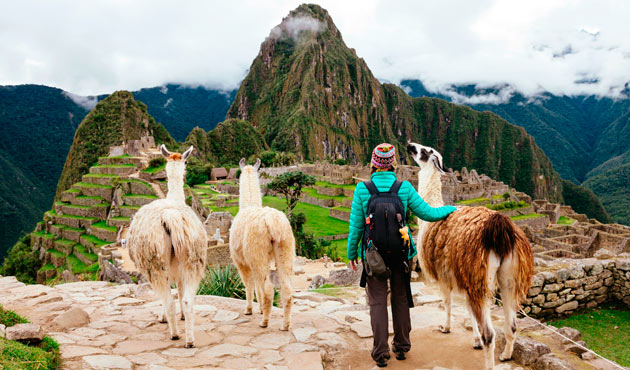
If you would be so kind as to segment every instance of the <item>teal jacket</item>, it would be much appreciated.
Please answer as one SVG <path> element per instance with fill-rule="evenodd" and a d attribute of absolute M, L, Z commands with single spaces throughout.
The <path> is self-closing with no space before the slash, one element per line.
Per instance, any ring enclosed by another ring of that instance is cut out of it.
<path fill-rule="evenodd" d="M 363 252 L 360 244 L 363 234 L 365 223 L 368 202 L 370 197 L 370 193 L 364 183 L 359 183 L 355 189 L 351 211 L 350 218 L 349 234 L 347 248 L 347 256 L 349 260 L 356 260 L 359 256 L 363 257 Z M 445 206 L 434 208 L 428 205 L 418 194 L 416 190 L 408 181 L 404 181 L 399 190 L 398 195 L 403 204 L 406 214 L 408 206 L 416 216 L 425 221 L 438 221 L 444 218 L 457 209 L 452 206 Z M 385 172 L 376 172 L 371 175 L 371 180 L 380 192 L 387 192 L 397 179 L 395 173 L 387 171 Z M 411 237 L 411 245 L 409 249 L 409 259 L 417 254 L 417 250 Z"/>

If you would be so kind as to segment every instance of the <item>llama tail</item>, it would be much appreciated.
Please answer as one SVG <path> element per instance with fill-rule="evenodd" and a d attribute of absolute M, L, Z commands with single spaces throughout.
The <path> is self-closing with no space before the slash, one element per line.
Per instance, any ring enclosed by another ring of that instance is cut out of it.
<path fill-rule="evenodd" d="M 486 250 L 492 251 L 502 260 L 506 257 L 511 254 L 514 249 L 516 238 L 516 233 L 515 226 L 508 217 L 497 212 L 496 212 L 487 219 L 482 231 L 482 242 Z"/>
<path fill-rule="evenodd" d="M 168 254 L 172 253 L 172 257 L 177 257 L 178 259 L 185 260 L 187 259 L 187 251 L 186 249 L 187 241 L 185 240 L 186 236 L 182 231 L 184 228 L 184 220 L 182 217 L 181 213 L 171 209 L 164 209 L 161 215 L 162 225 L 164 229 L 171 241 L 171 246 L 164 246 L 170 250 Z"/>

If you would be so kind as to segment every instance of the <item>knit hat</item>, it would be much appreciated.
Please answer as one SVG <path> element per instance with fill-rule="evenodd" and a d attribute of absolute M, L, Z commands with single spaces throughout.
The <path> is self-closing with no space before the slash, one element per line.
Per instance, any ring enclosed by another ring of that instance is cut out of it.
<path fill-rule="evenodd" d="M 396 160 L 395 149 L 393 145 L 386 143 L 382 143 L 375 147 L 372 154 L 371 166 L 380 169 L 385 169 L 391 167 L 395 168 L 397 164 Z"/>

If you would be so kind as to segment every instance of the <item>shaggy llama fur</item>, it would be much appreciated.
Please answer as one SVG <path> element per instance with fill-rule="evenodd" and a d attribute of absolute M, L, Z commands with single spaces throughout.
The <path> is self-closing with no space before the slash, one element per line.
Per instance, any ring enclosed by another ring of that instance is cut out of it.
<path fill-rule="evenodd" d="M 192 147 L 182 155 L 178 153 L 170 154 L 162 144 L 161 149 L 163 154 L 167 159 L 166 170 L 168 178 L 168 193 L 166 199 L 158 199 L 140 208 L 133 218 L 128 231 L 128 244 L 130 257 L 140 272 L 144 275 L 163 302 L 162 322 L 168 322 L 172 340 L 179 339 L 174 301 L 171 292 L 172 282 L 177 284 L 182 320 L 185 320 L 186 347 L 194 347 L 194 302 L 197 290 L 205 271 L 207 247 L 207 238 L 205 228 L 196 213 L 185 203 L 184 186 L 185 160 L 192 151 Z"/>
<path fill-rule="evenodd" d="M 262 198 L 257 170 L 260 164 L 260 160 L 253 166 L 245 166 L 244 158 L 240 163 L 241 170 L 239 190 L 239 210 L 230 228 L 230 252 L 232 260 L 237 268 L 245 286 L 247 302 L 246 315 L 252 315 L 252 304 L 255 291 L 263 316 L 260 326 L 267 328 L 273 302 L 274 292 L 270 277 L 270 263 L 274 260 L 280 282 L 281 288 L 281 300 L 284 310 L 284 321 L 282 330 L 289 330 L 292 299 L 291 277 L 293 273 L 293 265 L 295 257 L 295 241 L 290 223 L 284 213 L 273 208 L 267 207 L 262 207 Z"/>
<path fill-rule="evenodd" d="M 444 220 L 432 223 L 420 222 L 419 244 L 419 260 L 423 271 L 433 280 L 437 281 L 444 299 L 446 310 L 446 323 L 439 329 L 444 333 L 449 333 L 451 324 L 451 291 L 456 290 L 465 294 L 473 325 L 474 349 L 485 349 L 485 365 L 488 370 L 494 367 L 495 334 L 491 320 L 490 309 L 491 301 L 498 285 L 500 289 L 504 312 L 506 344 L 504 351 L 499 357 L 501 361 L 511 360 L 517 327 L 516 314 L 520 308 L 520 303 L 527 295 L 533 273 L 533 256 L 529 242 L 524 233 L 507 217 L 485 207 L 466 207 L 451 214 Z M 441 193 L 441 175 L 444 171 L 441 155 L 434 149 L 410 142 L 407 149 L 409 153 L 420 166 L 419 179 L 419 193 L 431 206 L 435 207 L 444 205 Z"/>

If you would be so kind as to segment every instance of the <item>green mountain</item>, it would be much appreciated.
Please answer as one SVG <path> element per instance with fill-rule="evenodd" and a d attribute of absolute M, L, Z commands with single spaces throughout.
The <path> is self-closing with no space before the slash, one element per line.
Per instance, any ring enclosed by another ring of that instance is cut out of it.
<path fill-rule="evenodd" d="M 74 139 L 57 185 L 57 192 L 55 198 L 59 197 L 61 193 L 80 180 L 82 175 L 88 173 L 89 168 L 95 164 L 99 157 L 108 155 L 110 145 L 120 145 L 124 141 L 139 139 L 143 136 L 152 135 L 157 143 L 164 143 L 173 145 L 175 142 L 166 129 L 147 113 L 147 107 L 144 103 L 134 100 L 132 93 L 125 91 L 117 91 L 98 103 L 88 114 L 81 123 L 75 132 Z"/>
<path fill-rule="evenodd" d="M 588 178 L 583 185 L 593 191 L 600 199 L 610 214 L 613 221 L 626 224 L 630 224 L 630 162 L 622 165 L 613 167 L 610 169 L 594 175 Z"/>
<path fill-rule="evenodd" d="M 65 93 L 59 89 L 35 85 L 22 85 L 20 86 L 0 86 L 0 165 L 3 169 L 3 175 L 0 180 L 0 260 L 5 254 L 7 249 L 16 242 L 21 232 L 30 232 L 41 218 L 43 211 L 50 208 L 58 179 L 75 130 L 87 112 L 85 108 L 77 104 Z"/>
<path fill-rule="evenodd" d="M 489 112 L 480 113 L 468 107 L 454 104 L 439 99 L 411 97 L 395 85 L 381 83 L 374 77 L 363 59 L 359 58 L 354 51 L 346 46 L 339 31 L 326 11 L 317 5 L 301 5 L 273 29 L 261 47 L 228 112 L 228 117 L 246 120 L 259 130 L 273 151 L 295 151 L 305 159 L 343 158 L 352 162 L 366 162 L 374 145 L 385 140 L 403 149 L 408 139 L 436 147 L 444 154 L 446 165 L 455 168 L 466 166 L 476 168 L 538 198 L 562 200 L 562 183 L 547 157 L 524 130 Z M 399 155 L 406 161 L 406 154 L 403 150 Z"/>
<path fill-rule="evenodd" d="M 534 97 L 527 97 L 515 91 L 508 86 L 498 86 L 494 88 L 480 88 L 474 85 L 451 86 L 448 90 L 437 94 L 428 91 L 419 80 L 403 80 L 400 85 L 413 96 L 435 96 L 448 100 L 462 101 L 477 111 L 490 111 L 517 125 L 524 127 L 536 140 L 562 177 L 590 188 L 588 179 L 594 175 L 630 162 L 630 101 L 628 91 L 624 91 L 621 97 L 616 99 L 592 96 L 559 96 L 547 93 Z M 511 92 L 507 99 L 491 104 L 480 104 L 475 102 L 484 100 L 483 97 L 500 96 L 504 88 Z M 607 211 L 619 222 L 630 224 L 630 218 L 618 217 L 616 211 L 606 206 Z M 591 188 L 600 199 L 609 195 L 596 188 Z M 616 194 L 623 194 L 624 186 L 612 192 Z M 607 204 L 617 203 L 613 201 Z"/>

